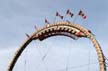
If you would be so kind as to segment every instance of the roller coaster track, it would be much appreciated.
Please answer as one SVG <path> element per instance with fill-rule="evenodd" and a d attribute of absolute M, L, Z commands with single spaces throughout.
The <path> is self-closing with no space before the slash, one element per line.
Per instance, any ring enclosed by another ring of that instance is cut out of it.
<path fill-rule="evenodd" d="M 104 56 L 100 46 L 96 39 L 94 37 L 92 33 L 87 29 L 83 27 L 78 24 L 75 24 L 71 22 L 56 22 L 58 23 L 50 24 L 49 24 L 40 29 L 36 30 L 33 34 L 28 37 L 30 38 L 27 38 L 25 42 L 18 48 L 9 64 L 7 71 L 12 71 L 15 65 L 18 60 L 18 59 L 24 50 L 31 41 L 32 43 L 32 40 L 39 40 L 41 41 L 49 37 L 59 35 L 67 36 L 74 39 L 83 38 L 81 37 L 85 38 L 89 38 L 94 46 L 96 50 L 98 58 L 100 69 L 100 71 L 106 71 L 106 68 Z"/>

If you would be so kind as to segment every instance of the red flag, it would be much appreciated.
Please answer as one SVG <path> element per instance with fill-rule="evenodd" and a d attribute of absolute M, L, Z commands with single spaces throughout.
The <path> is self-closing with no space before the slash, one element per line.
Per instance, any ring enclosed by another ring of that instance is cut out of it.
<path fill-rule="evenodd" d="M 85 19 L 86 19 L 87 16 L 82 17 Z"/>
<path fill-rule="evenodd" d="M 45 18 L 45 23 L 50 24 L 48 20 L 46 19 Z"/>
<path fill-rule="evenodd" d="M 28 38 L 31 37 L 26 33 L 25 33 Z"/>
<path fill-rule="evenodd" d="M 59 18 L 63 19 L 63 15 L 62 17 L 58 12 L 56 12 L 56 16 L 61 17 Z"/>
<path fill-rule="evenodd" d="M 84 19 L 88 18 L 87 17 L 81 9 L 78 14 L 79 15 Z"/>
<path fill-rule="evenodd" d="M 74 14 L 68 9 L 66 13 L 67 14 L 71 16 L 71 18 Z"/>

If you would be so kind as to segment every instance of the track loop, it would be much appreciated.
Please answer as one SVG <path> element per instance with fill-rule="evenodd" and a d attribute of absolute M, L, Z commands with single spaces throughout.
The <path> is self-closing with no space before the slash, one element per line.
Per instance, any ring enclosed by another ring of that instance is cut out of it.
<path fill-rule="evenodd" d="M 13 58 L 12 59 L 12 60 L 9 64 L 7 71 L 12 71 L 17 61 L 21 54 L 27 46 L 28 44 L 29 46 L 29 44 L 32 40 L 36 40 L 38 39 L 42 41 L 43 40 L 52 36 L 61 35 L 70 37 L 75 39 L 78 38 L 84 37 L 85 38 L 89 38 L 92 42 L 96 50 L 98 57 L 98 59 L 100 67 L 100 71 L 106 71 L 106 67 L 104 63 L 105 63 L 105 61 L 103 53 L 99 44 L 92 34 L 89 30 L 77 24 L 72 23 L 68 22 L 60 22 L 53 24 L 49 24 L 35 32 L 30 36 L 31 37 L 27 39 L 15 53 Z"/>

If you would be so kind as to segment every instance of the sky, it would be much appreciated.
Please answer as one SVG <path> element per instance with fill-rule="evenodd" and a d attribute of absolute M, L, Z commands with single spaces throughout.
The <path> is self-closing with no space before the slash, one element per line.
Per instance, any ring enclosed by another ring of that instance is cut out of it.
<path fill-rule="evenodd" d="M 26 38 L 25 33 L 31 34 L 37 30 L 33 29 L 35 24 L 38 28 L 42 28 L 40 27 L 45 26 L 44 20 L 46 17 L 49 21 L 49 22 L 53 23 L 55 16 L 56 11 L 58 11 L 60 14 L 65 15 L 67 9 L 70 9 L 73 14 L 74 12 L 74 14 L 73 18 L 67 17 L 65 18 L 72 22 L 75 18 L 76 15 L 78 14 L 79 10 L 83 10 L 86 15 L 87 15 L 87 19 L 83 20 L 81 17 L 77 17 L 77 19 L 75 22 L 91 30 L 95 35 L 94 37 L 96 38 L 100 45 L 105 56 L 107 57 L 108 43 L 107 45 L 108 39 L 107 40 L 108 33 L 107 29 L 108 25 L 108 4 L 108 0 L 44 0 L 46 1 L 42 0 L 0 0 L 0 33 L 1 31 L 0 38 L 0 71 L 5 71 L 9 61 L 17 48 L 18 48 L 27 37 Z M 74 43 L 72 44 L 78 43 L 81 44 L 76 47 L 82 46 L 81 47 L 82 49 L 78 50 L 81 51 L 86 50 L 86 48 L 83 49 L 82 47 L 86 47 L 85 46 L 85 43 L 89 43 L 86 46 L 89 47 L 92 45 L 88 39 L 84 40 L 80 39 L 78 42 L 76 41 L 74 42 L 68 38 L 64 37 L 53 37 L 55 38 L 51 38 L 47 41 L 48 40 L 42 41 L 45 42 L 41 44 L 41 46 L 46 45 L 46 44 L 52 47 L 57 47 L 57 43 L 61 44 L 60 48 L 61 47 L 71 47 L 71 45 L 70 41 Z M 65 46 L 61 45 L 66 42 L 62 42 L 63 40 L 68 42 Z M 55 41 L 57 42 L 54 46 L 54 43 L 52 42 L 52 43 L 49 41 Z M 56 21 L 63 21 L 60 19 L 58 17 Z M 14 71 L 20 71 L 22 70 L 18 70 L 16 66 L 16 70 Z M 57 51 L 56 48 L 55 49 L 55 51 Z M 61 40 L 56 40 L 59 39 Z M 88 42 L 85 41 L 87 40 Z M 33 46 L 32 44 L 31 46 Z M 39 44 L 38 46 L 40 46 Z M 73 47 L 75 47 L 74 45 Z M 58 51 L 57 53 L 59 53 Z M 56 63 L 55 65 L 57 65 Z M 34 69 L 33 71 L 35 71 Z M 76 69 L 75 71 L 77 71 Z M 82 71 L 84 71 L 83 69 Z M 38 63 L 38 60 L 37 61 Z"/>

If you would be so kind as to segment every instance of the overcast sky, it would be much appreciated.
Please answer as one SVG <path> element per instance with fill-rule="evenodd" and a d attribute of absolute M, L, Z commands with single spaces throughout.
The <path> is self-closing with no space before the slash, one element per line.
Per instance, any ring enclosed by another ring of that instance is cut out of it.
<path fill-rule="evenodd" d="M 55 16 L 56 11 L 60 12 L 63 15 L 65 15 L 67 9 L 70 9 L 73 14 L 74 12 L 74 15 L 78 15 L 76 14 L 80 11 L 78 10 L 83 10 L 86 15 L 87 15 L 87 19 L 84 20 L 80 17 L 77 18 L 76 23 L 77 23 L 91 30 L 95 35 L 95 37 L 98 41 L 101 46 L 102 50 L 106 57 L 107 56 L 108 42 L 108 37 L 107 39 L 108 33 L 107 29 L 108 25 L 108 0 L 0 0 L 0 71 L 3 70 L 1 71 L 5 70 L 6 67 L 10 59 L 14 53 L 15 51 L 27 37 L 26 38 L 25 33 L 31 34 L 35 31 L 34 26 L 35 25 L 40 28 L 45 25 L 44 20 L 46 17 L 49 21 L 49 22 L 53 23 Z M 59 42 L 64 43 L 62 39 L 64 39 L 63 38 L 71 44 L 66 44 L 65 47 L 70 47 L 72 43 L 69 42 L 70 41 L 69 38 L 60 37 L 56 37 L 61 40 L 56 41 L 59 43 Z M 53 44 L 48 41 L 44 42 L 47 43 L 50 47 L 50 45 L 54 47 L 57 45 L 55 44 L 56 45 Z M 86 43 L 85 40 L 82 40 L 82 39 L 78 41 L 84 41 L 85 42 L 78 42 L 76 43 L 81 43 L 82 47 L 84 47 L 84 43 Z M 75 17 L 75 16 L 72 18 L 67 17 L 68 20 L 73 21 Z M 89 46 L 90 41 L 86 39 L 88 41 L 88 45 L 86 46 Z M 56 21 L 63 21 L 58 18 L 57 18 L 58 20 Z M 72 42 L 75 44 L 76 41 Z M 52 38 L 53 40 L 51 41 L 54 41 L 55 37 L 54 39 Z M 62 45 L 61 47 L 64 45 L 60 44 Z M 19 71 L 21 70 L 16 70 Z M 45 45 L 44 43 L 43 45 Z M 91 43 L 90 45 L 92 45 Z M 73 47 L 75 47 L 74 45 Z M 85 47 L 84 49 L 86 49 Z"/>

